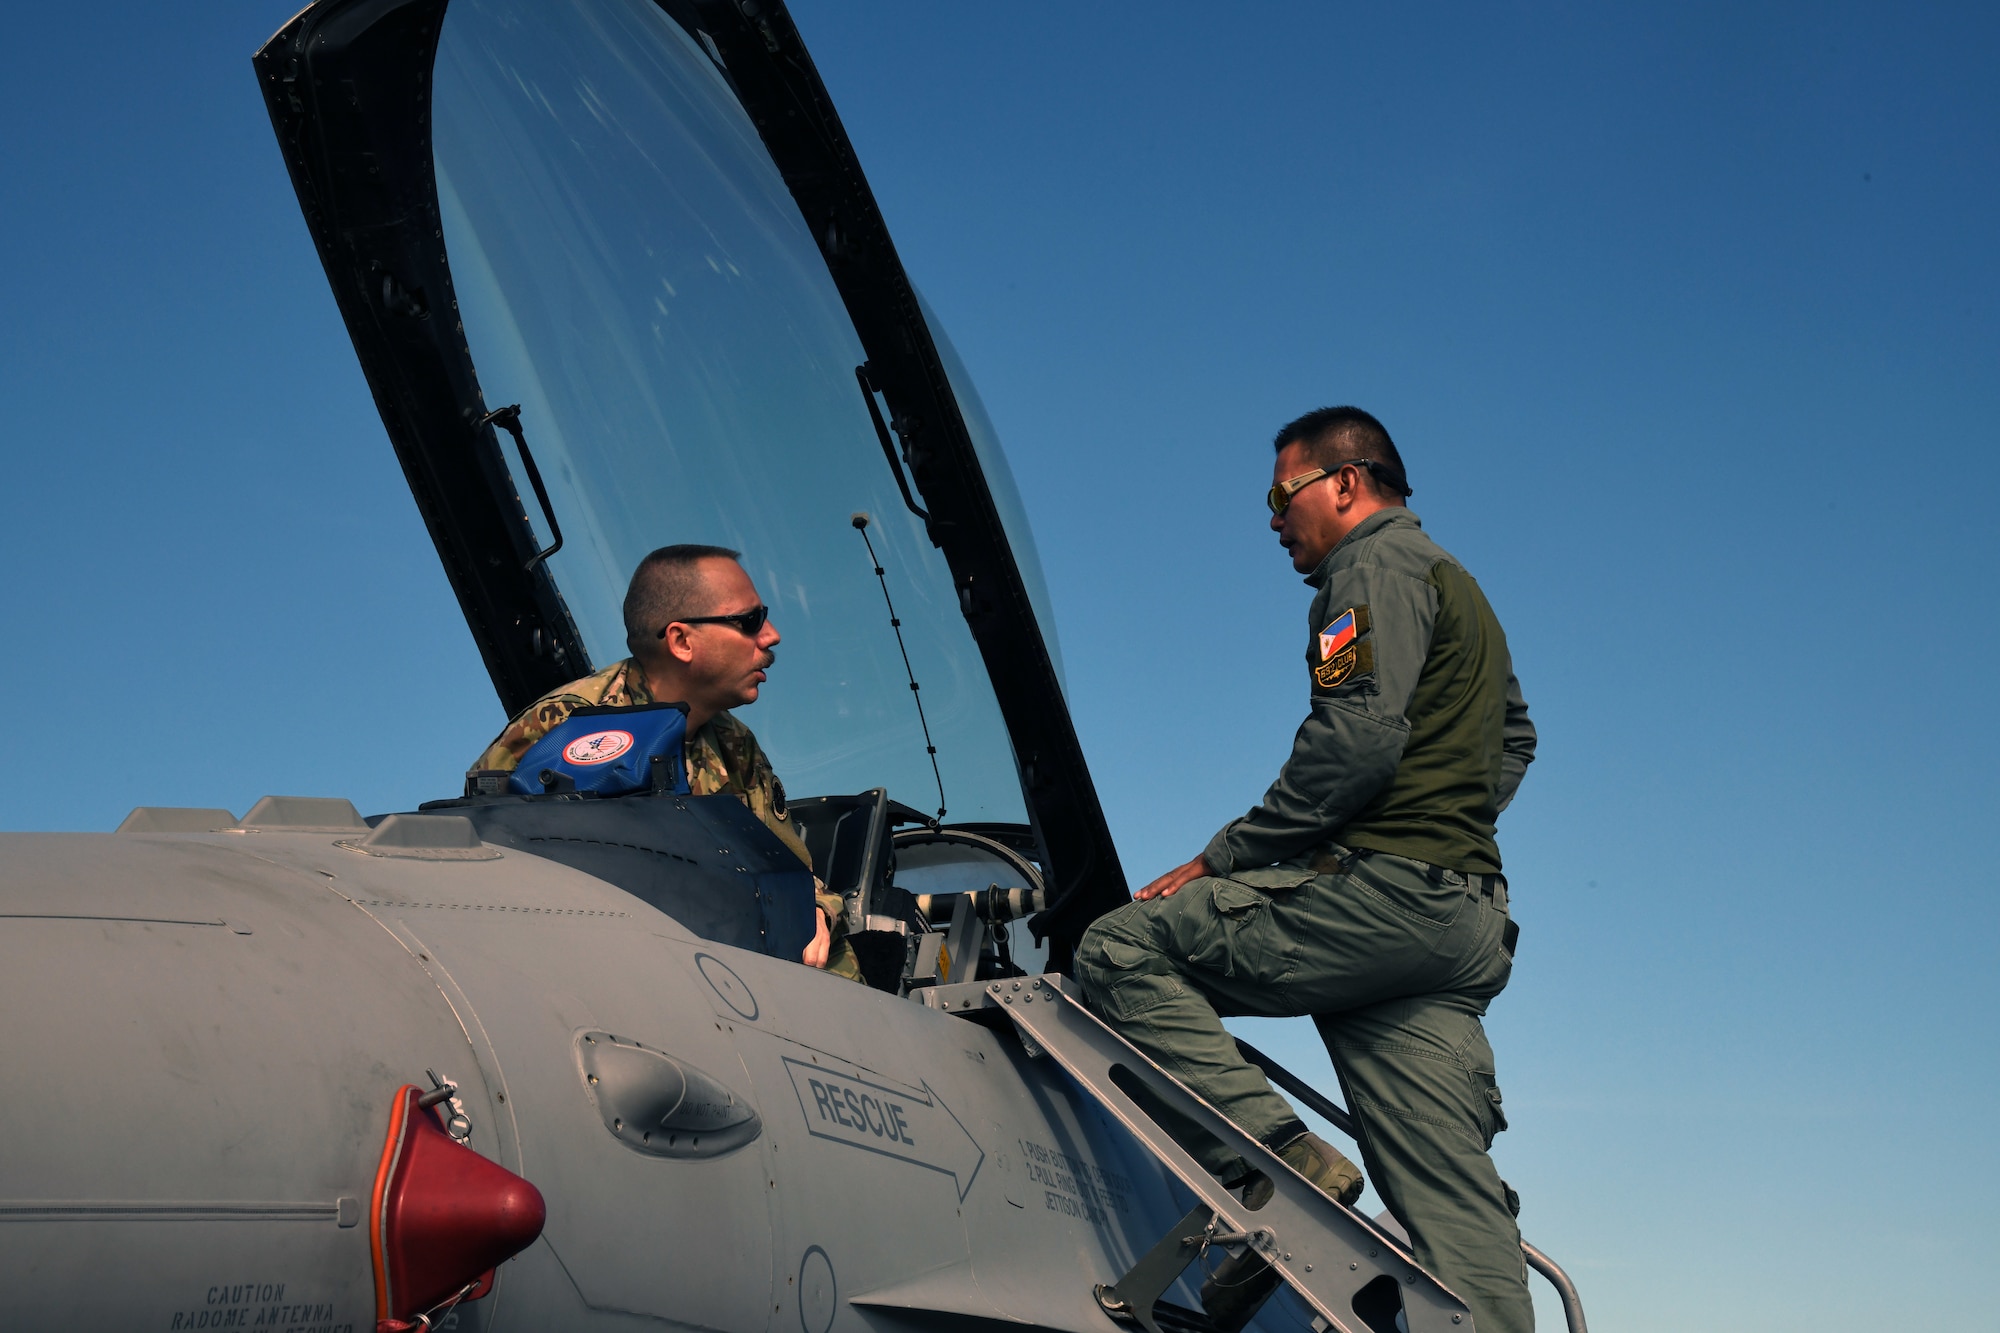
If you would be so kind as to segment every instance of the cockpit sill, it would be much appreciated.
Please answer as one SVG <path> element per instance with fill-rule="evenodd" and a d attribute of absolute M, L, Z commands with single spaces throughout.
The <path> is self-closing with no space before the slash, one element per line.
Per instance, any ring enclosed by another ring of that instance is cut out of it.
<path fill-rule="evenodd" d="M 355 855 L 397 861 L 484 863 L 518 853 L 556 862 L 630 894 L 703 940 L 795 962 L 811 934 L 816 877 L 850 903 L 845 929 L 870 987 L 901 996 L 932 985 L 1014 977 L 1043 970 L 1048 953 L 1025 922 L 1046 905 L 1029 829 L 1017 825 L 944 826 L 876 791 L 795 801 L 793 817 L 813 857 L 810 871 L 733 795 L 551 793 L 540 795 L 473 795 L 423 803 L 416 812 L 363 816 L 344 798 L 265 796 L 238 821 L 228 810 L 140 806 L 116 830 L 123 835 L 316 835 Z"/>

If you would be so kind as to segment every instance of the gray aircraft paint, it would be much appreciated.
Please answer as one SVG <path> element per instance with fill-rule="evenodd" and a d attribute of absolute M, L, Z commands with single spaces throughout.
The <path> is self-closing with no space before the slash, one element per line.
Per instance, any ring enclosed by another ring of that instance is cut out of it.
<path fill-rule="evenodd" d="M 373 1326 L 367 1228 L 351 1224 L 370 1193 L 394 1089 L 433 1070 L 458 1084 L 473 1149 L 534 1181 L 549 1203 L 544 1238 L 507 1266 L 492 1297 L 459 1309 L 457 1328 L 676 1327 L 829 1330 L 944 1317 L 1090 1331 L 1106 1326 L 1090 1289 L 1117 1276 L 1185 1207 L 1164 1175 L 1045 1061 L 1031 1061 L 1012 1037 L 797 965 L 701 940 L 624 891 L 536 856 L 486 847 L 487 860 L 368 855 L 354 827 L 99 835 L 0 834 L 0 988 L 10 1020 L 0 1039 L 9 1092 L 0 1102 L 0 1305 L 12 1323 L 124 1328 Z M 602 1119 L 577 1052 L 586 1033 L 641 1044 L 743 1098 L 762 1124 L 756 1138 L 710 1157 L 670 1158 L 636 1150 Z M 842 1105 L 845 1124 L 821 1109 L 814 1082 Z"/>

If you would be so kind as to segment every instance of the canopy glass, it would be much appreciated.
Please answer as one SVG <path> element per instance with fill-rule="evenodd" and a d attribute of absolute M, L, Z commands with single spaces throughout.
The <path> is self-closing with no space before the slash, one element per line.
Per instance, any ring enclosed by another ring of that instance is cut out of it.
<path fill-rule="evenodd" d="M 467 339 L 489 408 L 516 402 L 566 542 L 549 566 L 597 666 L 627 655 L 620 605 L 630 572 L 651 548 L 697 541 L 739 548 L 783 638 L 761 701 L 744 712 L 792 793 L 847 792 L 881 785 L 910 806 L 937 808 L 938 786 L 874 561 L 850 517 L 863 511 L 922 695 L 950 819 L 1019 821 L 1026 817 L 1008 735 L 944 562 L 902 500 L 854 377 L 865 353 L 794 200 L 710 54 L 649 0 L 452 0 L 435 64 L 433 145 L 446 248 Z M 926 310 L 1053 659 L 1059 661 L 1038 561 L 1008 468 L 959 360 Z"/>

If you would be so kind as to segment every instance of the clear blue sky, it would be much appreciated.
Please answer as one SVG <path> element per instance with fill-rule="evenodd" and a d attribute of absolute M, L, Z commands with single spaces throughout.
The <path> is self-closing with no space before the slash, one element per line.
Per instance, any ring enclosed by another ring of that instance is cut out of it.
<path fill-rule="evenodd" d="M 1304 590 L 1261 525 L 1271 430 L 1306 407 L 1351 400 L 1381 415 L 1405 449 L 1426 527 L 1476 572 L 1506 624 L 1544 748 L 1501 832 L 1524 938 L 1519 966 L 1490 1021 L 1513 1126 L 1495 1153 L 1525 1198 L 1524 1229 L 1576 1273 L 1600 1330 L 2000 1328 L 1987 1279 L 2000 1238 L 1995 1012 L 2000 873 L 1995 866 L 2000 460 L 2000 22 L 1983 6 L 977 6 L 799 1 L 796 11 L 913 273 L 950 327 L 1007 442 L 1051 582 L 1077 721 L 1133 880 L 1182 860 L 1269 781 L 1303 708 Z M 0 52 L 0 535 L 7 561 L 0 687 L 14 702 L 0 775 L 0 827 L 108 829 L 136 802 L 246 806 L 265 791 L 342 794 L 375 811 L 445 794 L 502 717 L 387 446 L 293 201 L 247 61 L 290 11 L 279 5 L 22 7 Z M 1323 1072 L 1304 1023 L 1258 1036 Z"/>

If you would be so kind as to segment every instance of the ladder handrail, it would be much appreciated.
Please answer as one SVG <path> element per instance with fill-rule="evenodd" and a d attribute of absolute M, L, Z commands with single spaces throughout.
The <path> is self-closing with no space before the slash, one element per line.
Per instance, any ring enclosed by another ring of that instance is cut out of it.
<path fill-rule="evenodd" d="M 1264 1072 L 1269 1079 L 1347 1136 L 1358 1141 L 1358 1128 L 1350 1113 L 1326 1097 L 1302 1079 L 1244 1039 L 1232 1037 L 1244 1058 Z"/>
<path fill-rule="evenodd" d="M 1529 1264 L 1556 1288 L 1561 1298 L 1569 1333 L 1587 1333 L 1584 1313 L 1579 1293 L 1572 1279 L 1548 1256 L 1524 1239 L 1520 1245 Z"/>
<path fill-rule="evenodd" d="M 1358 1140 L 1357 1126 L 1350 1113 L 1246 1040 L 1234 1036 L 1237 1047 L 1247 1061 L 1262 1070 L 1270 1080 L 1349 1137 Z M 1528 1263 L 1555 1287 L 1562 1301 L 1569 1333 L 1587 1333 L 1582 1303 L 1575 1284 L 1565 1271 L 1543 1252 L 1523 1238 L 1521 1248 Z"/>

